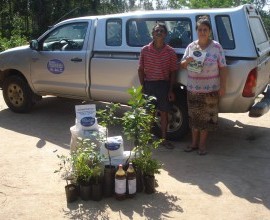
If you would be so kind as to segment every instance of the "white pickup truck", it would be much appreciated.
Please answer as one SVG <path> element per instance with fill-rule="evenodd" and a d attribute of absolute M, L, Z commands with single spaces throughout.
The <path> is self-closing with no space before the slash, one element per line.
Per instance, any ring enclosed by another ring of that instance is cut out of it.
<path fill-rule="evenodd" d="M 32 107 L 42 96 L 49 95 L 85 100 L 93 100 L 126 103 L 130 97 L 127 90 L 133 86 L 137 87 L 139 83 L 137 72 L 139 55 L 142 46 L 149 43 L 152 39 L 151 33 L 153 25 L 157 22 L 164 22 L 169 30 L 167 41 L 175 50 L 180 60 L 187 45 L 197 38 L 195 27 L 197 18 L 206 14 L 211 22 L 213 31 L 212 38 L 220 42 L 224 49 L 229 71 L 227 83 L 227 92 L 220 102 L 220 112 L 227 113 L 241 113 L 253 110 L 256 97 L 264 91 L 270 80 L 270 42 L 258 11 L 251 5 L 244 5 L 235 8 L 219 9 L 207 9 L 135 12 L 102 16 L 92 16 L 76 18 L 63 21 L 55 25 L 36 40 L 32 40 L 30 45 L 10 49 L 0 53 L 0 86 L 3 90 L 4 99 L 9 108 L 15 112 L 28 112 Z M 177 77 L 177 84 L 175 88 L 177 99 L 169 116 L 168 139 L 177 139 L 182 137 L 188 129 L 188 123 L 186 97 L 187 74 L 184 70 L 180 70 Z M 263 103 L 257 108 L 255 116 L 260 116 L 269 110 L 268 99 L 263 99 Z"/>

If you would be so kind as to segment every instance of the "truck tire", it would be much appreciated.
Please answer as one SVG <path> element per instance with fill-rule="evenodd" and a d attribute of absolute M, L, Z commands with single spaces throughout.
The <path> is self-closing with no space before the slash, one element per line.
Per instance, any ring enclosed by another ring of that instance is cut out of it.
<path fill-rule="evenodd" d="M 3 95 L 5 102 L 10 109 L 14 112 L 19 113 L 24 113 L 29 112 L 33 105 L 34 104 L 33 99 L 34 95 L 31 89 L 28 84 L 24 79 L 19 76 L 9 76 L 4 82 L 3 87 Z"/>
<path fill-rule="evenodd" d="M 179 93 L 174 93 L 179 95 L 176 97 L 176 101 L 173 104 L 172 108 L 168 115 L 168 124 L 167 133 L 166 135 L 168 140 L 179 140 L 185 136 L 189 130 L 188 116 L 187 105 L 186 97 L 185 93 Z M 157 116 L 158 120 L 153 129 L 154 133 L 158 136 L 160 137 L 161 136 L 160 117 L 159 112 L 157 112 Z"/>

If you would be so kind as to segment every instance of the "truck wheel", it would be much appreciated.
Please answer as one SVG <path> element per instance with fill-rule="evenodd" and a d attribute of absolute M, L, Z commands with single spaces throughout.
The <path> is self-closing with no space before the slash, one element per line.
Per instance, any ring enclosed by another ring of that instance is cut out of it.
<path fill-rule="evenodd" d="M 188 131 L 189 130 L 188 117 L 187 107 L 186 96 L 182 94 L 180 94 L 176 99 L 176 100 L 173 104 L 172 108 L 168 115 L 167 140 L 180 140 Z M 159 136 L 161 136 L 160 116 L 159 112 L 157 112 L 157 116 L 158 120 L 154 128 L 154 133 Z"/>
<path fill-rule="evenodd" d="M 25 80 L 18 76 L 10 76 L 4 81 L 3 88 L 3 95 L 5 102 L 9 108 L 13 111 L 17 113 L 24 113 L 29 112 L 33 105 L 34 104 L 33 99 L 33 93 L 31 89 Z"/>

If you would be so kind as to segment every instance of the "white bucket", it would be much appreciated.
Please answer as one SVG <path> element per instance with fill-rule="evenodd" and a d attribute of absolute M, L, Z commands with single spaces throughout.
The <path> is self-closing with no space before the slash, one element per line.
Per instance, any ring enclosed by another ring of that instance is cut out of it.
<path fill-rule="evenodd" d="M 101 145 L 100 152 L 102 156 L 108 157 L 110 153 L 111 158 L 112 157 L 119 156 L 123 156 L 124 149 L 123 145 L 123 141 L 122 136 L 116 136 L 112 137 L 108 137 L 106 142 Z"/>
<path fill-rule="evenodd" d="M 96 147 L 101 147 L 106 136 L 106 128 L 102 126 L 98 125 L 98 129 L 96 130 L 88 130 L 78 129 L 76 125 L 75 125 L 71 127 L 70 128 L 71 136 L 70 147 L 70 151 L 73 152 L 77 149 L 77 146 L 78 138 L 86 139 L 90 139 L 98 146 Z"/>
<path fill-rule="evenodd" d="M 119 156 L 115 156 L 111 157 L 111 165 L 117 167 L 118 167 L 119 164 L 123 164 L 128 163 L 134 158 L 135 154 L 134 152 L 130 151 L 125 151 L 124 150 L 123 155 Z M 110 165 L 110 162 L 108 156 L 106 159 L 105 157 L 102 161 L 104 165 L 104 166 L 109 165 Z"/>

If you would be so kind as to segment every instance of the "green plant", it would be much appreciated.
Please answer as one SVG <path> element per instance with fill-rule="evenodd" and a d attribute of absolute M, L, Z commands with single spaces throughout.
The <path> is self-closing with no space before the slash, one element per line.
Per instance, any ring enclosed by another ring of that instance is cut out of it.
<path fill-rule="evenodd" d="M 132 87 L 128 91 L 131 97 L 128 102 L 131 109 L 129 111 L 125 112 L 122 118 L 122 123 L 124 131 L 124 135 L 126 136 L 128 140 L 133 140 L 134 144 L 133 150 L 135 153 L 135 157 L 136 157 L 148 149 L 149 151 L 149 143 L 154 140 L 154 136 L 151 132 L 152 127 L 156 119 L 155 116 L 155 107 L 153 103 L 155 100 L 155 98 L 151 96 L 146 96 L 142 91 L 142 86 L 136 87 L 138 88 Z M 131 153 L 128 159 L 130 159 Z"/>
<path fill-rule="evenodd" d="M 161 168 L 162 164 L 157 160 L 153 158 L 153 149 L 157 149 L 162 140 L 157 138 L 151 133 L 152 127 L 156 121 L 155 112 L 155 104 L 154 106 L 155 97 L 145 95 L 142 91 L 142 85 L 137 88 L 133 87 L 127 91 L 131 96 L 131 97 L 128 103 L 132 109 L 124 113 L 122 120 L 123 130 L 124 128 L 124 133 L 128 139 L 134 140 L 134 146 L 133 150 L 135 153 L 135 158 L 131 161 L 134 163 L 135 167 L 141 169 L 145 175 L 153 175 L 159 173 L 159 169 Z"/>
<path fill-rule="evenodd" d="M 4 38 L 3 39 L 0 35 L 0 51 L 3 51 L 8 49 L 11 48 L 19 46 L 26 45 L 28 44 L 26 37 L 18 35 L 17 33 L 14 33 L 11 37 L 10 39 Z"/>
<path fill-rule="evenodd" d="M 92 179 L 95 183 L 97 181 L 102 172 L 102 157 L 100 154 L 98 149 L 97 149 L 95 144 L 89 139 L 79 139 L 78 141 L 78 145 L 77 149 L 72 155 L 73 164 L 74 168 L 74 172 L 77 182 L 81 184 L 89 184 Z"/>
<path fill-rule="evenodd" d="M 149 176 L 153 176 L 154 174 L 158 174 L 160 173 L 159 169 L 163 167 L 161 166 L 164 165 L 157 160 L 158 159 L 153 158 L 153 149 L 159 148 L 158 147 L 160 143 L 161 143 L 162 139 L 158 139 L 154 140 L 150 143 L 148 142 L 150 134 L 148 133 L 146 133 L 142 138 L 142 140 L 140 141 L 142 145 L 138 148 L 140 148 L 140 154 L 132 160 L 132 162 L 135 166 L 136 168 L 141 170 L 143 174 L 144 175 Z"/>
<path fill-rule="evenodd" d="M 108 137 L 108 126 L 116 124 L 119 120 L 119 118 L 115 116 L 116 111 L 120 108 L 120 104 L 118 103 L 110 103 L 110 105 L 106 105 L 105 108 L 97 111 L 97 116 L 99 124 L 105 127 L 107 132 L 106 133 L 106 137 Z"/>
<path fill-rule="evenodd" d="M 146 134 L 151 134 L 151 129 L 155 120 L 154 111 L 155 113 L 155 108 L 153 102 L 155 98 L 151 96 L 147 96 L 142 93 L 142 85 L 137 88 L 133 87 L 128 90 L 128 92 L 131 96 L 128 102 L 128 104 L 131 108 L 129 111 L 125 112 L 122 118 L 122 122 L 124 133 L 128 139 L 134 141 L 134 146 L 137 147 L 141 145 L 140 142 L 146 142 L 145 138 L 147 137 L 150 139 L 146 141 L 148 141 L 153 138 L 153 135 L 149 136 L 144 136 L 143 141 L 141 135 Z"/>
<path fill-rule="evenodd" d="M 162 167 L 162 163 L 158 161 L 158 160 L 151 157 L 142 157 L 143 159 L 143 170 L 142 168 L 144 175 L 153 176 L 155 174 L 160 174 L 160 170 Z"/>
<path fill-rule="evenodd" d="M 70 156 L 62 155 L 57 155 L 57 156 L 60 160 L 59 164 L 58 162 L 59 168 L 60 169 L 55 170 L 54 173 L 60 173 L 62 179 L 66 180 L 66 185 L 68 185 L 68 181 L 70 181 L 74 179 L 74 172 L 72 168 L 72 158 Z"/>
<path fill-rule="evenodd" d="M 105 108 L 97 111 L 97 115 L 98 121 L 101 126 L 105 127 L 106 131 L 106 133 L 105 137 L 100 137 L 100 138 L 103 143 L 107 141 L 108 135 L 108 127 L 117 123 L 118 121 L 119 123 L 119 118 L 115 116 L 115 112 L 120 108 L 120 104 L 118 103 L 110 103 L 110 105 L 106 105 Z M 111 166 L 111 159 L 110 152 L 108 149 L 108 154 L 110 166 Z"/>

